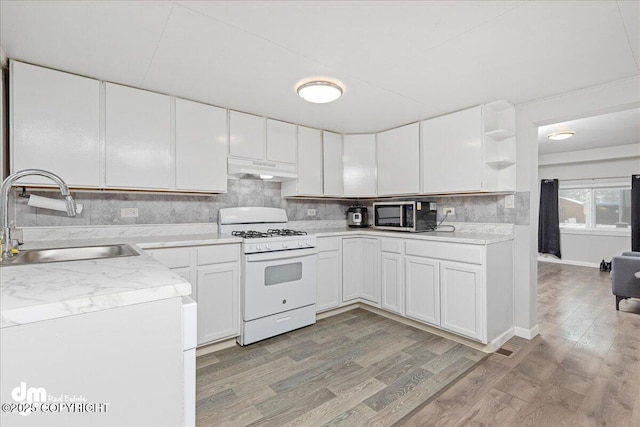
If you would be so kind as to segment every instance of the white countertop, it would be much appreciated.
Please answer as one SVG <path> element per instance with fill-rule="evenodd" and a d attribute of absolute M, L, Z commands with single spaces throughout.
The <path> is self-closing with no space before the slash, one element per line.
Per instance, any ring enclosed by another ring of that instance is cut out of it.
<path fill-rule="evenodd" d="M 191 294 L 191 285 L 179 276 L 144 253 L 141 249 L 241 243 L 241 238 L 208 232 L 196 234 L 152 235 L 150 230 L 129 236 L 124 233 L 112 237 L 100 236 L 95 233 L 86 238 L 27 242 L 21 249 L 83 246 L 122 243 L 129 243 L 140 252 L 139 256 L 106 259 L 9 266 L 0 267 L 0 327 L 2 328 L 135 304 L 182 296 Z M 443 232 L 413 233 L 357 228 L 340 227 L 336 228 L 308 228 L 304 230 L 319 237 L 362 235 L 483 245 L 513 240 L 512 234 L 461 232 Z"/>
<path fill-rule="evenodd" d="M 470 244 L 481 245 L 485 245 L 497 243 L 505 241 L 513 240 L 513 235 L 509 234 L 482 233 L 460 232 L 450 232 L 442 231 L 419 233 L 415 233 L 395 231 L 378 230 L 370 228 L 345 228 L 321 229 L 305 229 L 310 234 L 314 234 L 319 237 L 341 236 L 358 234 L 371 236 L 386 237 L 420 240 Z"/>
<path fill-rule="evenodd" d="M 191 294 L 191 285 L 178 275 L 160 264 L 141 250 L 147 248 L 171 247 L 239 243 L 242 239 L 230 236 L 221 236 L 212 233 L 193 235 L 116 237 L 92 239 L 75 239 L 59 241 L 42 241 L 26 243 L 21 249 L 53 248 L 127 243 L 133 246 L 141 255 L 107 259 L 6 266 L 0 267 L 0 328 L 69 316 L 89 312 L 148 302 Z"/>

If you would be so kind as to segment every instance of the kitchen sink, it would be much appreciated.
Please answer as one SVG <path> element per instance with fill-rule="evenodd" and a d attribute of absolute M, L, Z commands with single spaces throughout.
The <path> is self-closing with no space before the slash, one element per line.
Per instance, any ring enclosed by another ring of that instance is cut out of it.
<path fill-rule="evenodd" d="M 121 257 L 140 255 L 129 244 L 114 244 L 112 245 L 91 246 L 60 248 L 38 249 L 27 250 L 21 251 L 10 259 L 6 261 L 2 260 L 1 264 L 6 266 L 57 262 Z"/>

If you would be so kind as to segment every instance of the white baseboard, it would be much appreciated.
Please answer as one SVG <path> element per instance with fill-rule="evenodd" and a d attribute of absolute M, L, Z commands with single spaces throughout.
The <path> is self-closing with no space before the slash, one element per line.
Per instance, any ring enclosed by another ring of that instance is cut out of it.
<path fill-rule="evenodd" d="M 487 345 L 491 347 L 491 348 L 493 352 L 494 352 L 501 347 L 510 339 L 515 335 L 514 330 L 515 332 L 515 328 L 511 328 L 506 331 L 494 339 Z"/>
<path fill-rule="evenodd" d="M 196 357 L 215 352 L 238 345 L 235 337 L 227 339 L 221 341 L 210 344 L 207 344 L 200 347 L 196 348 Z"/>
<path fill-rule="evenodd" d="M 586 267 L 597 268 L 601 267 L 599 263 L 594 263 L 578 261 L 558 259 L 556 258 L 538 256 L 538 261 L 543 262 L 547 262 L 551 263 L 571 265 Z"/>
<path fill-rule="evenodd" d="M 514 330 L 516 336 L 530 340 L 534 338 L 538 335 L 539 335 L 539 328 L 537 324 L 535 326 L 529 329 L 519 327 L 515 327 Z"/>

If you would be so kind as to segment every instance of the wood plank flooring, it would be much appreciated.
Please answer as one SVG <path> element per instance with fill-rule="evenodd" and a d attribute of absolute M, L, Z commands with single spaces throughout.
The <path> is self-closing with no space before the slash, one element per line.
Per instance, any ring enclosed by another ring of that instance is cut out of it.
<path fill-rule="evenodd" d="M 597 269 L 539 262 L 538 295 L 538 316 L 541 335 L 530 341 L 515 337 L 503 347 L 514 352 L 509 358 L 495 353 L 483 361 L 466 376 L 428 405 L 404 418 L 399 424 L 409 426 L 450 426 L 473 425 L 502 426 L 640 426 L 640 300 L 627 300 L 621 303 L 619 313 L 615 309 L 615 298 L 612 294 L 609 273 L 601 273 Z"/>
<path fill-rule="evenodd" d="M 392 425 L 415 426 L 640 426 L 640 300 L 623 300 L 617 313 L 608 274 L 590 268 L 539 262 L 538 316 L 541 335 L 530 341 L 514 337 L 503 348 L 514 352 L 509 356 L 494 354 L 484 360 L 482 353 L 360 309 L 322 320 L 317 325 L 246 347 L 225 350 L 198 358 L 197 425 L 336 426 Z M 447 389 L 446 384 L 466 370 L 466 375 Z M 433 400 L 428 397 L 439 392 Z"/>
<path fill-rule="evenodd" d="M 367 425 L 390 426 L 439 394 L 487 355 L 477 350 L 394 321 L 362 309 L 357 309 L 318 321 L 315 325 L 245 347 L 236 347 L 197 357 L 197 426 L 203 426 L 352 426 Z"/>

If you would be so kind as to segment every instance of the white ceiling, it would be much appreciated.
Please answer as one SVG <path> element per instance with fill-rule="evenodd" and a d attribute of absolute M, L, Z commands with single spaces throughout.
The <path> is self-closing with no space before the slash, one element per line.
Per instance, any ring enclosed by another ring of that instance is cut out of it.
<path fill-rule="evenodd" d="M 539 155 L 567 152 L 623 145 L 640 143 L 640 109 L 633 109 L 623 111 L 542 126 L 538 128 Z M 571 130 L 576 132 L 574 136 L 566 140 L 560 141 L 552 141 L 546 137 L 552 132 Z"/>
<path fill-rule="evenodd" d="M 157 91 L 256 114 L 345 133 L 373 132 L 502 98 L 518 104 L 640 74 L 640 1 L 410 1 L 277 2 L 273 1 L 5 1 L 0 2 L 0 44 L 8 57 L 109 81 Z M 294 91 L 298 83 L 316 77 L 328 77 L 345 85 L 344 97 L 330 104 L 314 105 L 301 100 Z"/>

